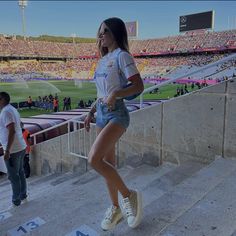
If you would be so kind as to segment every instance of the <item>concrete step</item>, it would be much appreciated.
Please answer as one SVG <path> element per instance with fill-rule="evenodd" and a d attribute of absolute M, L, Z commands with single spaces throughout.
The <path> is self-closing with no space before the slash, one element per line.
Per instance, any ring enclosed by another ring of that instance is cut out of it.
<path fill-rule="evenodd" d="M 204 165 L 197 163 L 190 165 L 190 163 L 186 163 L 186 165 L 176 167 L 173 165 L 164 165 L 157 173 L 157 169 L 146 165 L 136 168 L 129 172 L 124 178 L 125 182 L 130 186 L 135 187 L 143 191 L 144 205 L 148 204 L 155 199 L 163 195 L 168 189 L 167 187 L 163 190 L 155 188 L 155 187 L 152 183 L 160 179 L 159 183 L 165 183 L 169 182 L 169 188 L 171 188 L 180 181 L 187 178 L 195 172 L 199 170 Z M 58 235 L 62 235 L 66 233 L 65 228 L 69 232 L 77 226 L 85 224 L 89 226 L 101 235 L 110 235 L 110 232 L 103 232 L 100 227 L 100 223 L 106 209 L 109 205 L 110 201 L 107 194 L 107 190 L 104 188 L 105 192 L 101 197 L 98 193 L 96 199 L 90 199 L 88 203 L 85 203 L 80 206 L 78 204 L 76 205 L 78 208 L 69 212 L 65 212 L 59 217 L 50 222 L 46 225 L 42 226 L 39 230 L 34 232 L 35 235 L 50 235 L 54 234 Z M 49 225 L 58 225 L 55 232 L 55 227 L 50 229 Z M 67 220 L 63 222 L 63 227 L 61 224 L 62 218 L 67 219 Z M 171 176 L 173 177 L 171 182 Z M 146 191 L 142 190 L 146 188 Z"/>
<path fill-rule="evenodd" d="M 30 198 L 33 199 L 34 199 L 42 195 L 42 194 L 46 194 L 48 193 L 48 189 L 51 189 L 52 188 L 51 181 L 55 180 L 58 178 L 60 178 L 66 174 L 51 174 L 41 177 L 37 176 L 33 176 L 27 179 L 28 190 L 30 193 Z M 0 184 L 1 191 L 0 200 L 0 212 L 4 210 L 9 205 L 12 193 L 11 190 L 11 188 L 9 180 L 5 180 L 4 182 Z"/>
<path fill-rule="evenodd" d="M 144 188 L 140 189 L 141 191 L 142 189 L 143 203 L 144 207 L 150 203 L 154 200 L 157 199 L 165 193 L 169 191 L 175 186 L 182 182 L 197 172 L 206 165 L 202 164 L 204 163 L 201 163 L 193 161 L 189 161 L 184 163 L 176 168 L 173 169 L 169 172 L 159 178 L 157 178 L 149 182 Z"/>
<path fill-rule="evenodd" d="M 105 210 L 110 204 L 110 202 L 103 178 L 98 175 L 93 170 L 84 175 L 72 180 L 61 183 L 55 186 L 55 187 L 51 193 L 31 201 L 19 207 L 10 219 L 3 222 L 1 227 L 0 234 L 25 222 L 38 216 L 45 220 L 46 224 L 34 231 L 34 235 L 64 235 L 72 230 L 76 226 L 82 222 L 90 224 L 93 217 L 96 225 L 103 215 Z M 125 181 L 132 179 L 133 182 L 127 183 L 135 183 L 139 186 L 146 186 L 152 179 L 159 178 L 175 168 L 175 165 L 167 163 L 158 168 L 146 165 L 141 166 L 137 168 L 125 167 L 120 169 L 119 172 L 124 177 Z"/>
<path fill-rule="evenodd" d="M 236 236 L 236 231 L 231 235 L 232 236 Z"/>
<path fill-rule="evenodd" d="M 94 182 L 88 183 L 92 186 L 89 187 L 90 195 L 98 197 L 93 197 L 87 196 L 86 202 L 84 201 L 76 204 L 76 209 L 71 209 L 73 210 L 67 212 L 63 211 L 60 217 L 55 217 L 55 219 L 40 227 L 41 228 L 33 233 L 36 235 L 64 235 L 69 232 L 77 226 L 84 224 L 90 225 L 94 229 L 100 234 L 103 233 L 100 228 L 100 221 L 104 215 L 105 210 L 110 204 L 110 200 L 105 186 L 103 180 L 100 187 L 102 191 L 96 188 L 97 184 Z M 142 185 L 144 186 L 153 179 L 162 177 L 162 176 L 176 168 L 176 166 L 171 164 L 166 164 L 161 167 L 157 168 L 146 165 L 133 169 L 126 174 L 124 173 L 120 175 L 124 177 L 125 182 L 130 186 L 133 184 L 137 184 L 140 189 Z M 50 225 L 57 225 L 57 227 L 51 228 Z M 91 192 L 91 188 L 94 188 L 95 192 L 93 193 Z M 62 219 L 67 219 L 63 221 L 63 225 L 61 225 Z M 89 186 L 83 186 L 87 188 Z"/>
<path fill-rule="evenodd" d="M 221 235 L 227 236 L 231 236 L 236 229 L 236 203 L 235 199 L 236 193 L 236 184 L 235 186 L 236 173 L 234 170 L 228 177 L 213 189 L 190 209 L 187 211 L 172 224 L 165 229 L 160 235 L 163 236 L 175 235 L 178 236 L 189 236 L 187 235 L 196 236 L 202 235 L 209 236 Z"/>
<path fill-rule="evenodd" d="M 236 161 L 232 160 L 226 160 L 222 158 L 218 158 L 208 166 L 202 169 L 190 177 L 175 186 L 169 191 L 163 195 L 159 198 L 153 201 L 148 205 L 144 209 L 144 213 L 143 220 L 139 227 L 133 230 L 133 229 L 128 228 L 126 223 L 121 223 L 111 232 L 115 235 L 123 235 L 136 236 L 147 235 L 154 236 L 161 235 L 161 232 L 165 230 L 167 227 L 173 223 L 187 211 L 188 211 L 209 193 L 219 185 L 236 170 Z M 181 236 L 184 234 L 176 234 L 173 230 L 170 234 L 166 233 L 165 236 L 171 236 L 175 235 Z M 232 234 L 222 234 L 225 236 L 229 236 Z M 195 221 L 193 216 L 191 220 Z M 233 194 L 229 191 L 229 195 Z M 201 225 L 200 224 L 199 229 L 200 231 Z M 228 194 L 226 191 L 224 194 Z M 203 235 L 202 233 L 197 235 Z M 217 215 L 217 212 L 214 213 Z"/>

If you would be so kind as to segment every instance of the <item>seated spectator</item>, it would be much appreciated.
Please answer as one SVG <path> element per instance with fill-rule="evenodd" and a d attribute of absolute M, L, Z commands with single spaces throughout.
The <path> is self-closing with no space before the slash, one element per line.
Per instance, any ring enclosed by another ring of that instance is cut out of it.
<path fill-rule="evenodd" d="M 78 104 L 78 107 L 81 108 L 85 108 L 85 105 L 83 100 L 80 100 Z"/>
<path fill-rule="evenodd" d="M 32 100 L 31 96 L 29 96 L 27 102 L 29 109 L 31 109 L 32 105 Z"/>
<path fill-rule="evenodd" d="M 88 106 L 90 107 L 92 105 L 93 101 L 89 99 L 88 102 Z"/>

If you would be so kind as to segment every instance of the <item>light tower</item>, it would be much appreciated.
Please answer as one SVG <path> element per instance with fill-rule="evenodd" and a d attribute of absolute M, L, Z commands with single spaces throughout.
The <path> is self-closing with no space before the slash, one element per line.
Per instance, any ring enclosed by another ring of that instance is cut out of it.
<path fill-rule="evenodd" d="M 26 39 L 26 32 L 25 17 L 24 10 L 27 5 L 27 0 L 19 0 L 18 3 L 18 4 L 21 9 L 22 17 L 22 27 L 24 39 Z"/>
<path fill-rule="evenodd" d="M 76 34 L 74 33 L 71 34 L 74 50 L 73 51 L 73 55 L 72 56 L 74 61 L 75 57 L 76 49 L 76 43 L 75 42 Z"/>

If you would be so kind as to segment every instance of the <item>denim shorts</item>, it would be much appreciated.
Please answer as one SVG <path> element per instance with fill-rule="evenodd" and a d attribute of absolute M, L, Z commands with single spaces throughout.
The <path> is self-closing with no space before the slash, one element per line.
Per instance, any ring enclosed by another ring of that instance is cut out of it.
<path fill-rule="evenodd" d="M 124 101 L 121 98 L 120 100 L 116 100 L 114 109 L 111 111 L 109 111 L 109 109 L 106 103 L 105 104 L 102 100 L 98 100 L 97 104 L 96 105 L 97 112 L 96 121 L 96 125 L 101 128 L 103 128 L 110 122 L 119 124 L 125 128 L 126 129 L 128 128 L 130 120 L 129 112 L 125 105 Z"/>

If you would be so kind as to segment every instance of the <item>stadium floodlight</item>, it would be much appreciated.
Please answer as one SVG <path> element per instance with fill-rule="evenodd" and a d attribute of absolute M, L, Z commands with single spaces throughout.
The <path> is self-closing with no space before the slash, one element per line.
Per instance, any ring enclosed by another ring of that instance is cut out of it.
<path fill-rule="evenodd" d="M 75 42 L 76 34 L 74 33 L 71 34 L 71 35 L 73 42 L 74 44 Z"/>
<path fill-rule="evenodd" d="M 73 61 L 75 59 L 76 45 L 75 41 L 76 35 L 77 34 L 73 33 L 71 35 L 74 49 L 73 52 L 73 56 L 72 54 Z"/>
<path fill-rule="evenodd" d="M 28 3 L 27 4 L 27 0 L 19 0 L 18 3 L 18 4 L 21 9 L 22 17 L 22 27 L 24 39 L 26 38 L 26 32 L 25 17 L 24 10 Z"/>

